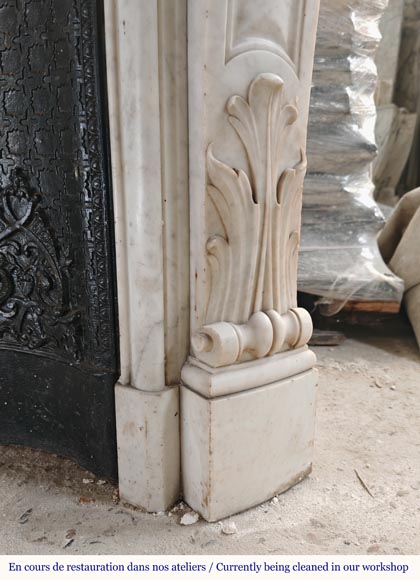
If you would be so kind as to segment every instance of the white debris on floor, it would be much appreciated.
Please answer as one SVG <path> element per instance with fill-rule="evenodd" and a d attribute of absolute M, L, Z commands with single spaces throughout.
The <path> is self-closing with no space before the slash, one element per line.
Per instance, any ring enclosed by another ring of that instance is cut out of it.
<path fill-rule="evenodd" d="M 114 486 L 95 477 L 70 461 L 38 451 L 9 447 L 0 448 L 0 551 L 4 554 L 329 554 L 420 554 L 420 532 L 418 524 L 420 516 L 420 355 L 413 336 L 401 337 L 375 331 L 374 335 L 355 335 L 336 348 L 315 348 L 319 361 L 320 376 L 317 409 L 318 418 L 315 445 L 315 462 L 312 475 L 291 490 L 258 507 L 218 523 L 208 524 L 182 502 L 165 514 L 147 514 L 122 502 Z"/>
<path fill-rule="evenodd" d="M 236 534 L 238 530 L 237 529 L 235 522 L 231 521 L 226 521 L 228 522 L 223 523 L 222 528 L 222 533 L 226 535 L 232 535 Z"/>
<path fill-rule="evenodd" d="M 198 513 L 191 511 L 193 512 L 188 512 L 182 516 L 180 520 L 180 524 L 185 526 L 192 525 L 198 522 L 200 517 Z"/>

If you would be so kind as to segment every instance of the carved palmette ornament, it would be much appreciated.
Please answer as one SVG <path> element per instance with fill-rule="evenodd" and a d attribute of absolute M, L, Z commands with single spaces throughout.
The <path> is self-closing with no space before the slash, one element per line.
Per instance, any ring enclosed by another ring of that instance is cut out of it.
<path fill-rule="evenodd" d="M 249 163 L 250 175 L 233 169 L 216 158 L 210 145 L 207 152 L 208 194 L 223 227 L 224 234 L 211 236 L 206 244 L 210 274 L 210 291 L 204 326 L 192 338 L 193 351 L 198 358 L 212 366 L 221 366 L 248 359 L 257 358 L 306 344 L 312 334 L 312 323 L 309 314 L 297 306 L 297 263 L 300 233 L 300 216 L 303 182 L 306 169 L 305 151 L 300 151 L 301 161 L 295 166 L 282 171 L 286 149 L 291 146 L 287 130 L 297 121 L 298 113 L 295 105 L 285 102 L 284 82 L 278 75 L 261 73 L 250 85 L 247 100 L 239 96 L 232 97 L 227 104 L 229 119 L 244 146 Z"/>
<path fill-rule="evenodd" d="M 70 262 L 66 257 L 59 257 L 50 231 L 39 207 L 40 197 L 32 191 L 23 173 L 18 169 L 11 174 L 10 182 L 4 189 L 0 189 L 0 345 L 11 349 L 35 351 L 47 354 L 50 348 L 60 349 L 74 360 L 78 360 L 77 332 L 76 332 L 78 313 L 68 309 L 64 282 Z"/>

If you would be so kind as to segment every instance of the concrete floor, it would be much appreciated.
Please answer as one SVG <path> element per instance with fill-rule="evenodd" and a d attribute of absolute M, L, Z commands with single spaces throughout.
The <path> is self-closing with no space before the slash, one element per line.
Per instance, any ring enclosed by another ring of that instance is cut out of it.
<path fill-rule="evenodd" d="M 187 508 L 183 506 L 170 514 L 150 515 L 117 502 L 112 485 L 101 482 L 69 461 L 37 451 L 8 447 L 0 448 L 0 553 L 5 554 L 330 554 L 420 554 L 420 354 L 412 335 L 400 336 L 374 332 L 354 335 L 339 347 L 317 349 L 320 374 L 315 462 L 312 476 L 276 500 L 231 518 L 238 531 L 232 535 L 223 534 L 223 523 L 211 524 L 202 521 L 190 526 L 180 526 L 180 519 Z"/>

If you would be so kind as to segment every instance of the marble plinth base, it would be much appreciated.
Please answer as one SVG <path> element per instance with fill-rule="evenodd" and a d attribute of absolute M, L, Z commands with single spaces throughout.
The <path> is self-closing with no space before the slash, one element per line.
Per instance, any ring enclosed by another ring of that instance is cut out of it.
<path fill-rule="evenodd" d="M 180 493 L 180 457 L 179 434 L 179 388 L 170 388 L 156 392 L 148 392 L 117 384 L 115 392 L 116 400 L 117 436 L 120 497 L 131 504 L 145 509 L 150 512 L 164 511 L 175 503 Z"/>
<path fill-rule="evenodd" d="M 193 391 L 189 386 L 181 386 L 181 406 L 182 414 L 181 429 L 184 500 L 208 521 L 216 521 L 257 505 L 290 488 L 311 471 L 314 433 L 317 371 L 312 369 L 286 379 L 231 395 L 207 398 Z"/>

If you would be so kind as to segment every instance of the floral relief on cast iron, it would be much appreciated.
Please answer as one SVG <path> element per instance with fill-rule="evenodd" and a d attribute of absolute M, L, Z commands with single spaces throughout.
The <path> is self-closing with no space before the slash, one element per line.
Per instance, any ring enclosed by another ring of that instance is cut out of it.
<path fill-rule="evenodd" d="M 77 323 L 79 316 L 78 312 L 69 308 L 66 289 L 69 267 L 71 262 L 63 250 L 58 253 L 53 238 L 53 233 L 49 228 L 40 206 L 41 195 L 34 193 L 21 170 L 14 170 L 11 175 L 10 183 L 0 190 L 0 337 L 2 344 L 11 348 L 51 351 L 56 355 L 57 348 L 77 360 L 79 356 L 77 340 Z"/>

